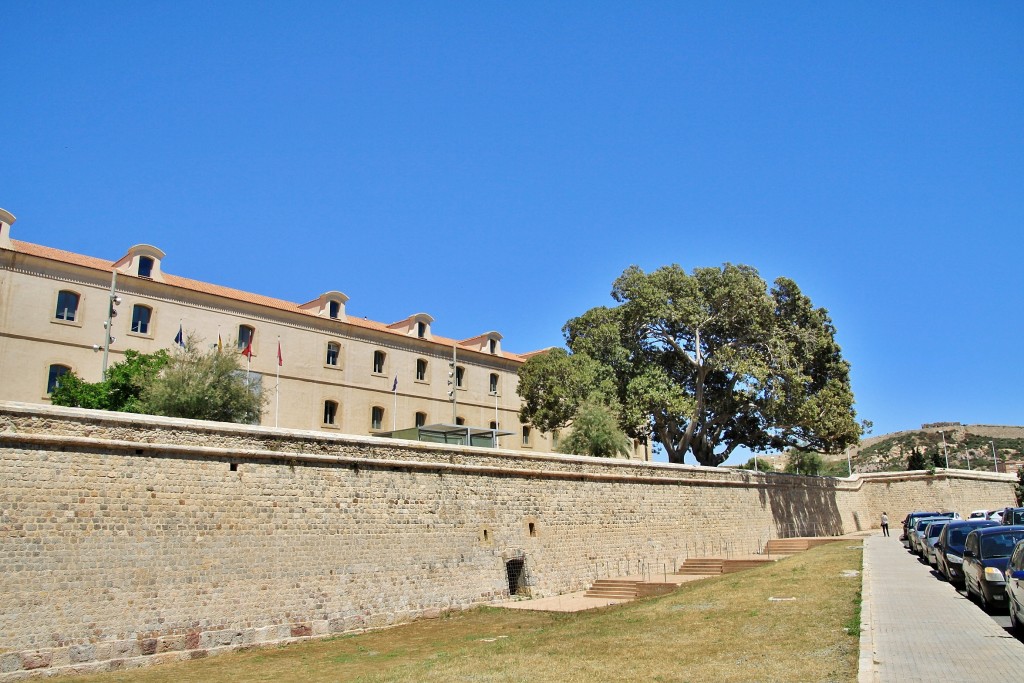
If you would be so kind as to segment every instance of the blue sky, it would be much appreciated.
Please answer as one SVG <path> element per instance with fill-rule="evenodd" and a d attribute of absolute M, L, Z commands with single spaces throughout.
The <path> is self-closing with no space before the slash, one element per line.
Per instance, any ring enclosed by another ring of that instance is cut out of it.
<path fill-rule="evenodd" d="M 461 339 L 496 328 L 508 349 L 522 352 L 559 344 L 564 321 L 610 299 L 611 282 L 628 266 L 750 264 L 768 280 L 787 275 L 832 316 L 852 374 L 859 416 L 874 421 L 876 435 L 936 421 L 1021 425 L 1024 186 L 1024 2 L 436 3 L 0 2 L 4 39 L 0 70 L 1 206 L 18 216 L 14 238 L 112 259 L 143 241 L 166 250 L 166 271 L 302 303 L 332 288 L 350 295 L 349 313 L 391 323 L 417 311 L 434 315 L 436 333 Z"/>

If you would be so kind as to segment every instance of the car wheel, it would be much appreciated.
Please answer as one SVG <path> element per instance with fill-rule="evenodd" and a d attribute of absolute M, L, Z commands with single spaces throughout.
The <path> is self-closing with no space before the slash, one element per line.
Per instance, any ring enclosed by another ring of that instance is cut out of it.
<path fill-rule="evenodd" d="M 980 605 L 983 611 L 987 613 L 991 613 L 992 609 L 991 603 L 987 598 L 985 590 L 982 587 L 978 592 L 979 599 Z"/>

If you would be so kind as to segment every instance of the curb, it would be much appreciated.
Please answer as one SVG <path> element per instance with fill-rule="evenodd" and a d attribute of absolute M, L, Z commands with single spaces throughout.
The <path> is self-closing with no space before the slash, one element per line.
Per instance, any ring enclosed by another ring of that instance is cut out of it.
<path fill-rule="evenodd" d="M 874 631 L 873 627 L 871 606 L 872 602 L 870 577 L 871 569 L 867 547 L 868 542 L 874 539 L 873 535 L 864 539 L 864 547 L 862 563 L 862 586 L 861 609 L 860 638 L 860 652 L 858 670 L 858 683 L 873 683 L 877 678 L 875 666 L 875 650 L 873 636 Z"/>

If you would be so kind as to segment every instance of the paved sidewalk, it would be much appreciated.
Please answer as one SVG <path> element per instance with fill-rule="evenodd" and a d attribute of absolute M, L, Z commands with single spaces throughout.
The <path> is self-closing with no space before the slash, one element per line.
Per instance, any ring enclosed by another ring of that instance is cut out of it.
<path fill-rule="evenodd" d="M 927 565 L 922 564 L 904 548 L 895 533 L 889 538 L 874 534 L 864 540 L 863 607 L 859 683 L 877 683 L 1011 681 L 1024 679 L 1024 645 L 996 623 L 975 604 L 962 596 L 949 584 L 936 578 Z"/>

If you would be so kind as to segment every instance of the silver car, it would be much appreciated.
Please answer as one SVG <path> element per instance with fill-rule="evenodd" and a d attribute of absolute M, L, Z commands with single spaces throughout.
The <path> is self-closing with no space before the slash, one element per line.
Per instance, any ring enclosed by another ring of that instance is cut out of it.
<path fill-rule="evenodd" d="M 944 519 L 943 520 L 935 521 L 927 525 L 922 535 L 922 557 L 932 566 L 938 568 L 938 554 L 936 546 L 943 528 L 952 520 Z"/>

